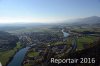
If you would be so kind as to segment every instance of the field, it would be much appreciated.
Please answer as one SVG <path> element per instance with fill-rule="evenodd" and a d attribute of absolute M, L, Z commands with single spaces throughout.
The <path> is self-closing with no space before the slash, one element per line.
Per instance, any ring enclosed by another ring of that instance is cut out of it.
<path fill-rule="evenodd" d="M 30 57 L 38 56 L 39 53 L 37 52 L 29 52 L 27 56 Z"/>
<path fill-rule="evenodd" d="M 0 52 L 0 60 L 3 65 L 3 66 L 7 65 L 6 64 L 9 60 L 17 51 L 17 50 L 21 48 L 20 44 L 21 45 L 19 42 L 18 42 L 16 47 L 11 50 L 6 51 L 2 52 Z"/>
<path fill-rule="evenodd" d="M 7 32 L 17 34 L 23 33 L 27 33 L 30 32 L 28 33 L 33 32 L 46 32 L 51 31 L 53 30 L 45 27 L 35 27 L 33 28 L 27 28 L 16 30 L 9 31 Z"/>

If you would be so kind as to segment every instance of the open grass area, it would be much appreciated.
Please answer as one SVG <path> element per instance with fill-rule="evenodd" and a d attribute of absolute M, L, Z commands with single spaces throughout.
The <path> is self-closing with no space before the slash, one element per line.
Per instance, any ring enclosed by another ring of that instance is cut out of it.
<path fill-rule="evenodd" d="M 38 56 L 39 54 L 39 52 L 29 52 L 27 56 L 30 57 Z"/>
<path fill-rule="evenodd" d="M 89 31 L 91 31 L 95 32 L 95 29 L 91 28 L 92 27 L 80 28 L 76 27 L 76 28 L 71 29 L 77 32 Z"/>
<path fill-rule="evenodd" d="M 29 63 L 25 64 L 23 65 L 25 66 L 31 66 L 31 64 L 27 64 Z"/>
<path fill-rule="evenodd" d="M 78 49 L 84 49 L 83 46 L 84 43 L 88 44 L 92 44 L 96 39 L 96 37 L 94 36 L 82 36 L 84 37 L 80 37 L 77 39 L 77 43 Z"/>
<path fill-rule="evenodd" d="M 53 46 L 65 44 L 63 42 L 59 41 L 57 42 L 51 42 L 50 45 Z"/>
<path fill-rule="evenodd" d="M 16 52 L 17 50 L 21 48 L 21 44 L 18 42 L 16 47 L 11 50 L 0 52 L 0 62 L 4 65 L 2 66 L 6 66 L 5 65 L 9 60 Z"/>

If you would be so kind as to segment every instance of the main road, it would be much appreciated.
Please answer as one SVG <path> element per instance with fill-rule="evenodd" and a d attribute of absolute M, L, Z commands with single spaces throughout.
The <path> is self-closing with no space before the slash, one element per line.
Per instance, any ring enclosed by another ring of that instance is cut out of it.
<path fill-rule="evenodd" d="M 68 49 L 66 53 L 71 53 L 76 51 L 77 47 L 77 37 L 75 35 L 73 38 L 71 47 Z M 62 31 L 62 32 L 64 36 L 64 38 L 67 38 L 69 35 L 69 33 L 65 32 L 63 28 Z"/>

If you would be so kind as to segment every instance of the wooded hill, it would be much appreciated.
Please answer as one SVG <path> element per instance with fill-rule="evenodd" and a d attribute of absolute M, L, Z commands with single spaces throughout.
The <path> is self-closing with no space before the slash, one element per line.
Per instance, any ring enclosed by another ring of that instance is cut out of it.
<path fill-rule="evenodd" d="M 14 36 L 16 35 L 11 35 L 11 34 L 6 32 L 0 31 L 0 51 L 4 50 L 8 50 L 11 49 L 16 46 L 16 42 L 18 41 L 18 37 Z"/>

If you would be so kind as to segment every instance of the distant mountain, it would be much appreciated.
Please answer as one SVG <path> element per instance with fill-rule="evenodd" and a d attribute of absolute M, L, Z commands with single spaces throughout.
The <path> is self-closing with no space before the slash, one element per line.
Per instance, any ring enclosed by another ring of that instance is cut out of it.
<path fill-rule="evenodd" d="M 39 28 L 40 27 L 41 29 L 41 25 L 43 27 L 51 27 L 60 25 L 65 26 L 67 25 L 65 24 L 67 24 L 71 25 L 69 24 L 74 25 L 84 25 L 88 24 L 91 25 L 89 24 L 93 25 L 92 24 L 96 26 L 100 26 L 100 17 L 96 16 L 92 16 L 90 17 L 82 18 L 71 20 L 65 21 L 54 23 L 26 23 L 22 22 L 24 23 L 20 23 L 6 24 L 0 24 L 0 31 L 9 31 L 7 32 L 12 31 L 20 30 L 23 29 L 21 30 L 25 29 L 30 28 L 28 29 L 38 27 Z"/>
<path fill-rule="evenodd" d="M 78 19 L 72 22 L 74 24 L 98 24 L 96 23 L 100 24 L 100 17 L 96 16 L 93 16 L 89 17 Z"/>

